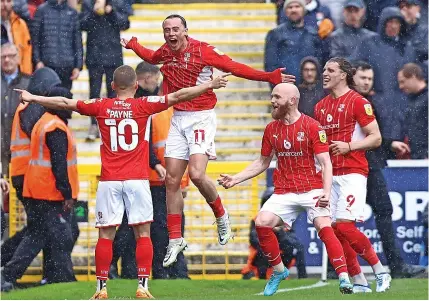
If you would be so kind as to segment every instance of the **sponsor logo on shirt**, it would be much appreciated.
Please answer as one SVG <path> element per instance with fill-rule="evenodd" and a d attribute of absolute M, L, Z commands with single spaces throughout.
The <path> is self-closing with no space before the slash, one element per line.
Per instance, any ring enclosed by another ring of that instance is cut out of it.
<path fill-rule="evenodd" d="M 151 96 L 147 97 L 147 102 L 154 103 L 160 102 L 161 103 L 165 103 L 165 96 L 159 97 L 161 96 Z"/>
<path fill-rule="evenodd" d="M 320 127 L 324 130 L 338 128 L 340 128 L 340 126 L 338 122 L 337 124 L 333 124 L 323 125 Z"/>
<path fill-rule="evenodd" d="M 333 120 L 333 116 L 330 114 L 328 114 L 326 120 L 328 121 L 326 122 L 331 122 Z"/>
<path fill-rule="evenodd" d="M 345 107 L 345 104 L 340 104 L 338 110 L 338 112 L 343 112 Z"/>
<path fill-rule="evenodd" d="M 284 146 L 286 149 L 290 149 L 291 148 L 291 144 L 288 140 L 284 140 Z"/>
<path fill-rule="evenodd" d="M 373 114 L 373 112 L 371 104 L 365 104 L 364 106 L 366 114 L 370 116 L 374 115 Z"/>
<path fill-rule="evenodd" d="M 94 99 L 84 100 L 83 103 L 87 105 L 89 105 L 87 104 L 96 103 L 94 102 L 98 99 L 92 98 Z"/>
<path fill-rule="evenodd" d="M 294 157 L 303 156 L 303 152 L 301 151 L 297 152 L 279 152 L 277 153 L 277 157 Z"/>

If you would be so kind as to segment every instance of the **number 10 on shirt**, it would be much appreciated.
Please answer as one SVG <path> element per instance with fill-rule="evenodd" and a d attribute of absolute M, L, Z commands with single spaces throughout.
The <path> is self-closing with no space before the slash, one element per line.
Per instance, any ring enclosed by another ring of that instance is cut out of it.
<path fill-rule="evenodd" d="M 110 129 L 110 147 L 113 152 L 118 152 L 118 145 L 122 150 L 127 151 L 132 151 L 137 147 L 139 138 L 138 135 L 138 125 L 136 121 L 132 119 L 122 119 L 118 124 L 116 119 L 105 119 L 105 123 Z M 131 130 L 131 143 L 126 142 L 125 130 L 126 126 L 130 126 Z"/>

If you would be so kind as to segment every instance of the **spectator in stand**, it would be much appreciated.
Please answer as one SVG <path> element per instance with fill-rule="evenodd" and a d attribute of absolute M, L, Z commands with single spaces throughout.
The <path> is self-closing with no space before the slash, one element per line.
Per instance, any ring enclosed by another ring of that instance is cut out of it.
<path fill-rule="evenodd" d="M 361 27 L 365 17 L 366 9 L 363 0 L 347 0 L 344 5 L 343 13 L 344 19 L 343 26 L 335 31 L 330 37 L 330 57 L 343 57 L 347 58 L 351 56 L 355 48 L 357 43 L 359 43 L 363 40 L 376 35 L 377 34 Z"/>
<path fill-rule="evenodd" d="M 365 22 L 363 27 L 369 30 L 376 32 L 378 27 L 379 21 L 379 19 L 384 8 L 397 5 L 396 4 L 397 0 L 365 0 L 366 5 L 367 9 L 367 14 Z"/>
<path fill-rule="evenodd" d="M 321 69 L 320 65 L 318 61 L 315 57 L 305 57 L 301 62 L 301 82 L 298 86 L 299 91 L 301 96 L 298 106 L 299 111 L 307 115 L 312 117 L 314 114 L 314 106 L 318 101 L 326 96 L 326 94 L 324 91 L 321 80 Z"/>
<path fill-rule="evenodd" d="M 407 63 L 415 61 L 415 52 L 410 42 L 405 39 L 406 23 L 398 7 L 388 7 L 383 10 L 380 20 L 378 34 L 363 40 L 356 48 L 351 57 L 353 61 L 361 60 L 370 64 L 374 71 L 374 90 L 373 105 L 379 109 L 378 113 L 383 122 L 380 126 L 385 138 L 397 141 L 401 139 L 401 128 L 400 119 L 407 106 L 406 98 L 397 85 L 397 75 L 401 66 Z"/>
<path fill-rule="evenodd" d="M 408 95 L 408 107 L 405 114 L 404 123 L 404 128 L 403 133 L 408 138 L 411 151 L 411 159 L 428 159 L 428 91 L 427 84 L 424 78 L 422 68 L 416 64 L 411 63 L 407 64 L 399 71 L 398 76 L 399 88 Z"/>
<path fill-rule="evenodd" d="M 2 174 L 8 176 L 9 174 L 9 165 L 11 158 L 10 146 L 12 123 L 16 109 L 20 102 L 19 96 L 13 89 L 17 88 L 22 89 L 27 89 L 29 82 L 29 77 L 20 71 L 20 56 L 17 47 L 9 42 L 1 46 L 1 110 L 0 108 L 1 116 L 1 137 L 2 141 L 1 146 L 1 150 Z"/>
<path fill-rule="evenodd" d="M 31 59 L 32 49 L 30 38 L 30 34 L 29 30 L 25 21 L 19 17 L 17 13 L 12 9 L 15 0 L 1 0 L 1 12 L 2 40 L 2 44 L 7 42 L 14 44 L 18 50 L 19 55 L 20 59 L 20 71 L 29 75 L 31 75 L 33 70 Z"/>
<path fill-rule="evenodd" d="M 334 24 L 332 21 L 331 13 L 329 8 L 321 4 L 319 0 L 304 0 L 305 10 L 305 14 L 304 21 L 306 25 L 315 28 L 319 33 L 322 39 L 329 35 L 334 29 Z M 278 3 L 278 24 L 284 23 L 287 19 L 284 9 L 281 9 L 286 1 L 280 0 Z"/>
<path fill-rule="evenodd" d="M 398 3 L 402 14 L 407 24 L 406 29 L 406 36 L 411 42 L 416 51 L 418 61 L 421 62 L 428 60 L 428 29 L 427 25 L 421 19 L 420 10 L 421 12 L 421 2 L 418 0 L 399 0 Z"/>
<path fill-rule="evenodd" d="M 90 88 L 90 99 L 99 98 L 101 90 L 103 73 L 106 75 L 107 98 L 112 98 L 116 96 L 111 86 L 114 70 L 123 64 L 123 60 L 122 47 L 120 43 L 120 32 L 129 28 L 130 24 L 128 17 L 127 6 L 125 0 L 111 0 L 103 1 L 104 5 L 99 7 L 97 0 L 83 0 L 82 9 L 80 16 L 81 29 L 87 32 L 87 40 L 86 65 L 88 69 Z M 91 118 L 91 126 L 88 133 L 87 140 L 93 142 L 99 133 L 95 118 Z"/>
<path fill-rule="evenodd" d="M 324 46 L 318 35 L 317 30 L 310 26 L 306 26 L 304 21 L 305 9 L 305 0 L 287 0 L 284 5 L 285 13 L 288 18 L 286 22 L 280 25 L 268 32 L 266 39 L 264 63 L 265 71 L 269 72 L 281 67 L 287 67 L 288 73 L 295 76 L 297 82 L 300 82 L 300 64 L 302 59 L 307 56 L 314 56 L 322 63 L 325 55 Z"/>
<path fill-rule="evenodd" d="M 367 204 L 370 205 L 373 211 L 376 224 L 383 246 L 383 250 L 393 278 L 409 278 L 425 272 L 423 268 L 406 264 L 400 254 L 400 250 L 395 246 L 395 236 L 392 219 L 393 209 L 385 181 L 382 171 L 386 166 L 387 153 L 393 151 L 402 155 L 410 151 L 408 145 L 400 141 L 392 141 L 381 132 L 382 138 L 382 143 L 380 147 L 366 152 L 366 157 L 368 161 L 369 171 L 367 181 L 367 197 L 366 195 Z M 354 89 L 372 103 L 373 90 L 372 90 L 374 79 L 374 73 L 370 65 L 362 61 L 357 62 L 353 65 L 356 69 L 356 73 L 353 78 L 355 84 Z M 379 107 L 373 106 L 375 117 L 380 125 L 383 121 L 378 114 Z"/>
<path fill-rule="evenodd" d="M 32 40 L 33 46 L 33 61 L 36 65 L 36 69 L 46 66 L 51 68 L 57 73 L 61 80 L 63 87 L 71 90 L 73 80 L 77 79 L 82 68 L 83 60 L 83 50 L 81 33 L 80 29 L 78 12 L 69 6 L 65 0 L 48 0 L 38 7 L 33 20 Z M 104 49 L 110 48 L 106 46 Z"/>
<path fill-rule="evenodd" d="M 30 23 L 30 14 L 28 5 L 27 0 L 13 0 L 13 11 L 22 19 L 28 23 L 29 21 Z"/>

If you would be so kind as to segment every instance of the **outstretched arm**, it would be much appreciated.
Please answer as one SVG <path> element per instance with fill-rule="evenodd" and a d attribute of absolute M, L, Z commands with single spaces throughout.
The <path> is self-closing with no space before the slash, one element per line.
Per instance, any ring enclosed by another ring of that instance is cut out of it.
<path fill-rule="evenodd" d="M 140 58 L 147 62 L 151 64 L 156 64 L 160 63 L 160 59 L 156 54 L 158 53 L 150 49 L 144 47 L 140 44 L 139 44 L 137 39 L 136 37 L 132 37 L 130 41 L 124 38 L 122 38 L 120 43 L 124 48 L 133 50 Z"/>
<path fill-rule="evenodd" d="M 270 156 L 266 157 L 261 155 L 259 158 L 254 161 L 242 171 L 232 176 L 228 174 L 221 174 L 217 181 L 221 185 L 226 189 L 231 188 L 236 185 L 247 180 L 252 178 L 260 174 L 268 168 L 275 152 L 273 151 Z"/>
<path fill-rule="evenodd" d="M 228 73 L 220 76 L 209 82 L 196 86 L 182 89 L 173 93 L 168 94 L 167 98 L 168 100 L 168 106 L 170 107 L 182 102 L 191 100 L 201 95 L 211 89 L 219 89 L 226 86 L 228 81 L 226 77 L 230 75 L 230 73 Z"/>
<path fill-rule="evenodd" d="M 235 61 L 212 46 L 207 46 L 205 50 L 203 59 L 206 64 L 214 67 L 225 72 L 230 72 L 235 76 L 251 80 L 268 82 L 275 85 L 284 82 L 295 83 L 295 76 L 281 73 L 286 69 L 284 68 L 279 68 L 271 72 L 266 72 L 258 70 L 241 63 Z"/>
<path fill-rule="evenodd" d="M 77 111 L 77 100 L 65 98 L 66 97 L 47 97 L 34 95 L 25 90 L 17 89 L 13 89 L 20 94 L 20 98 L 21 102 L 30 102 L 28 103 L 34 102 L 39 104 L 47 108 L 58 110 L 70 110 Z"/>

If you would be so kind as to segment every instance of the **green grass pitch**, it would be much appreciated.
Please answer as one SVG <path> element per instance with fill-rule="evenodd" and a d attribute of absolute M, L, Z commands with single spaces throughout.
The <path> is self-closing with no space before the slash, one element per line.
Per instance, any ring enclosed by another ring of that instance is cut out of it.
<path fill-rule="evenodd" d="M 294 279 L 281 282 L 278 293 L 271 297 L 266 297 L 259 295 L 263 290 L 266 281 L 258 280 L 154 280 L 149 281 L 150 291 L 156 299 L 201 300 L 214 300 L 218 299 L 235 300 L 267 299 L 290 300 L 327 300 L 339 299 L 346 300 L 428 300 L 428 279 L 415 279 L 393 280 L 391 289 L 385 293 L 360 294 L 352 295 L 341 295 L 338 289 L 338 281 L 330 280 L 325 286 L 313 287 L 319 279 L 306 279 L 300 280 Z M 42 299 L 49 300 L 56 299 L 60 300 L 71 299 L 88 300 L 95 291 L 95 282 L 75 282 L 49 285 L 19 290 L 1 294 L 1 299 L 8 300 L 35 300 Z M 110 280 L 108 284 L 109 299 L 134 299 L 137 284 L 137 280 Z M 375 282 L 370 284 L 375 292 Z"/>

